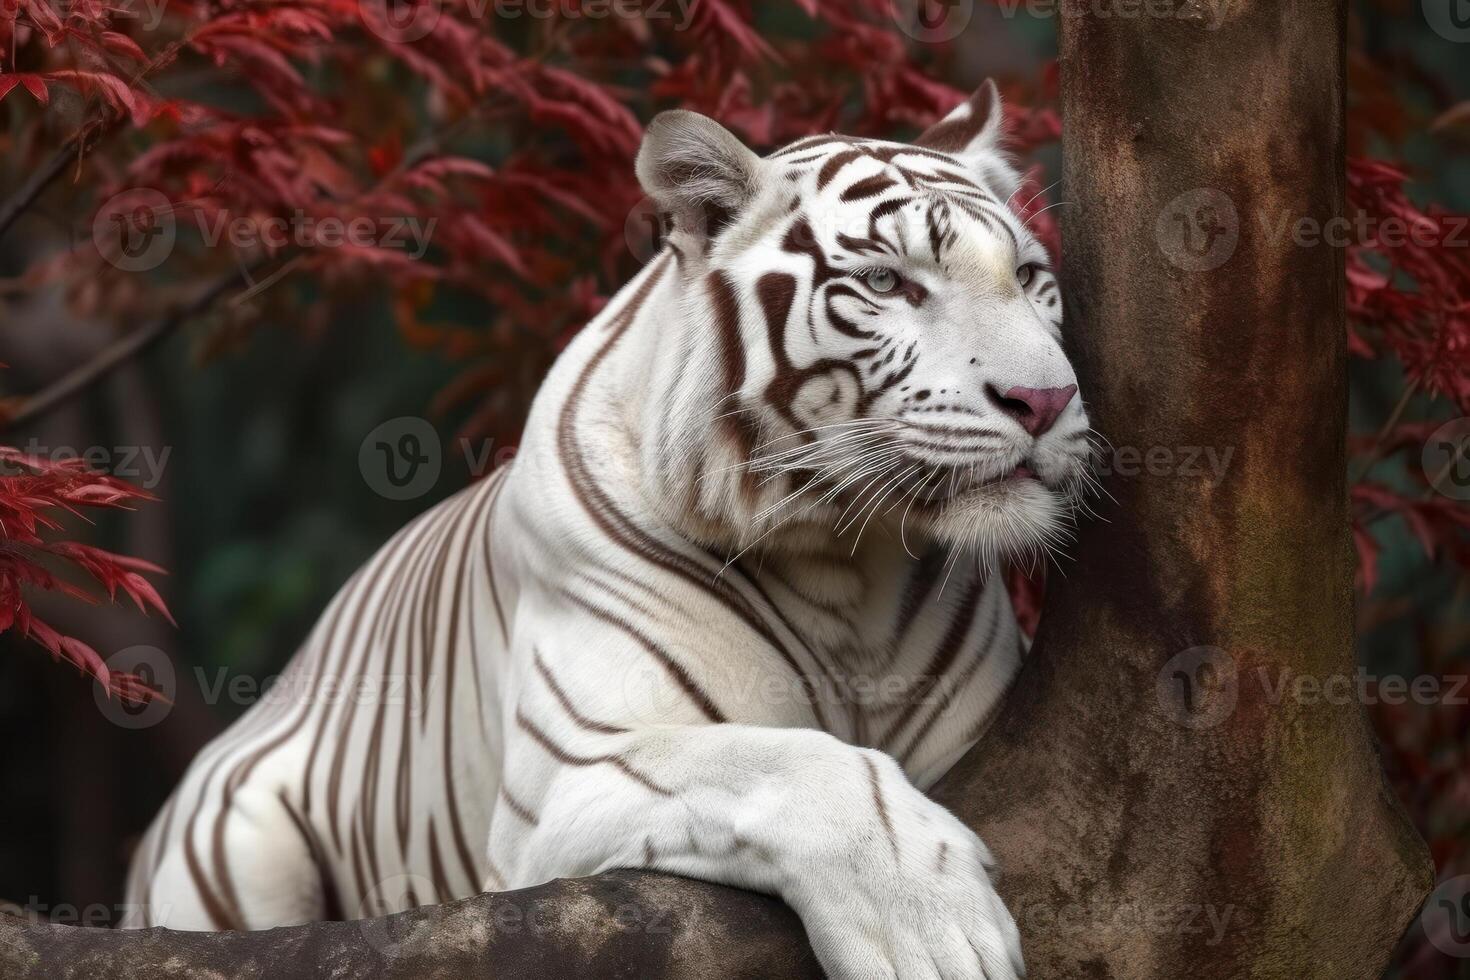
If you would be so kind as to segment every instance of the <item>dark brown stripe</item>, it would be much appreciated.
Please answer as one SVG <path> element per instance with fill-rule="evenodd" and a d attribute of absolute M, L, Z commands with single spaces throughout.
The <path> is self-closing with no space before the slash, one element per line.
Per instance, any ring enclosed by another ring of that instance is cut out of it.
<path fill-rule="evenodd" d="M 533 644 L 533 664 L 556 699 L 563 709 L 574 722 L 586 730 L 596 733 L 614 735 L 627 733 L 628 729 L 594 720 L 582 714 L 575 706 L 564 690 L 556 680 L 538 649 Z"/>
<path fill-rule="evenodd" d="M 540 817 L 530 808 L 515 798 L 502 782 L 500 789 L 500 796 L 508 809 L 524 822 L 532 826 L 538 826 Z"/>
<path fill-rule="evenodd" d="M 448 883 L 437 836 L 435 823 L 431 815 L 428 821 L 428 843 L 431 880 L 442 901 L 448 901 L 458 893 Z M 480 891 L 481 882 L 474 882 L 474 891 Z"/>
<path fill-rule="evenodd" d="M 153 884 L 156 879 L 157 872 L 165 853 L 165 845 L 172 843 L 171 827 L 182 791 L 182 787 L 170 796 L 165 809 L 160 833 L 153 849 L 148 866 L 148 874 L 142 884 L 141 895 L 144 906 L 145 925 L 153 925 L 151 900 Z"/>
<path fill-rule="evenodd" d="M 916 729 L 901 749 L 893 754 L 906 763 L 913 752 L 917 750 L 933 726 L 947 711 L 953 699 L 973 677 L 980 665 L 988 659 L 989 647 L 999 616 L 1000 603 L 995 603 L 992 609 L 990 618 L 977 640 L 970 646 L 973 651 L 970 661 L 963 670 L 952 679 L 946 681 L 935 708 Z"/>
<path fill-rule="evenodd" d="M 362 852 L 361 831 L 360 825 L 354 822 L 351 828 L 349 840 L 349 847 L 351 858 L 351 866 L 354 876 L 358 911 L 352 918 L 360 918 L 368 911 L 362 907 L 369 893 L 382 884 L 382 880 L 370 878 L 364 868 Z"/>
<path fill-rule="evenodd" d="M 870 214 L 870 226 L 883 218 L 900 210 L 915 200 L 911 197 L 902 197 L 900 198 L 892 198 L 875 205 Z"/>
<path fill-rule="evenodd" d="M 481 875 L 468 842 L 454 787 L 453 745 L 454 741 L 450 725 L 451 710 L 449 706 L 454 685 L 450 682 L 444 685 L 445 704 L 443 709 L 444 719 L 443 735 L 445 744 L 445 763 L 443 768 L 444 786 L 449 813 L 451 835 L 457 858 L 473 890 L 479 890 Z"/>
<path fill-rule="evenodd" d="M 516 717 L 518 726 L 558 761 L 569 766 L 582 767 L 604 764 L 609 764 L 646 788 L 662 796 L 671 797 L 673 792 L 657 784 L 647 776 L 635 769 L 621 756 L 609 754 L 593 756 L 581 756 L 573 754 L 555 743 L 546 733 L 537 726 L 518 708 Z"/>
<path fill-rule="evenodd" d="M 878 242 L 868 238 L 850 236 L 842 232 L 837 232 L 836 239 L 839 246 L 845 249 L 856 253 L 865 255 L 869 254 L 882 253 L 884 250 Z"/>
<path fill-rule="evenodd" d="M 850 138 L 835 134 L 822 134 L 803 138 L 771 154 L 770 158 L 779 158 L 792 153 L 832 144 L 841 144 L 846 145 L 851 142 Z"/>
<path fill-rule="evenodd" d="M 725 410 L 737 401 L 746 373 L 744 342 L 740 329 L 738 300 L 733 286 L 722 271 L 714 271 L 706 278 L 713 301 L 719 330 L 722 385 L 717 404 L 724 413 L 721 423 L 734 446 L 736 455 L 740 461 L 750 460 L 756 444 L 755 428 L 744 412 L 730 412 Z M 739 481 L 746 496 L 753 499 L 758 492 L 758 485 L 754 474 L 747 468 L 742 468 Z M 697 494 L 699 482 L 697 474 L 691 485 L 691 495 Z"/>
<path fill-rule="evenodd" d="M 859 149 L 850 149 L 831 156 L 819 170 L 817 180 L 816 189 L 820 191 L 849 163 L 866 155 Z"/>
<path fill-rule="evenodd" d="M 206 790 L 228 755 L 222 752 L 203 782 L 195 809 L 184 826 L 183 835 L 184 850 L 186 865 L 205 910 L 215 930 L 243 930 L 245 925 L 240 920 L 237 907 L 227 904 L 217 895 L 205 874 L 194 843 L 194 832 L 207 794 Z"/>
<path fill-rule="evenodd" d="M 893 187 L 897 186 L 898 182 L 886 174 L 879 173 L 854 182 L 841 193 L 840 200 L 844 202 L 852 202 L 874 197 Z"/>
<path fill-rule="evenodd" d="M 377 821 L 382 770 L 382 753 L 386 698 L 380 697 L 372 719 L 358 793 L 348 806 L 355 805 L 345 817 L 353 829 L 354 863 L 359 860 L 358 847 L 372 882 L 381 883 L 383 879 L 377 848 Z M 387 653 L 381 673 L 385 685 L 389 680 L 401 646 L 410 676 L 414 636 L 413 621 L 416 610 L 422 609 L 426 566 L 449 535 L 451 521 L 438 520 L 429 523 L 428 530 L 412 555 L 406 577 L 411 586 L 398 594 L 387 628 Z M 334 828 L 342 823 L 340 807 L 343 769 L 347 747 L 353 742 L 352 731 L 360 698 L 350 698 L 351 704 L 338 735 L 339 744 L 328 789 L 329 810 Z M 406 723 L 401 734 L 405 741 L 411 736 L 412 730 Z M 404 624 L 404 641 L 397 640 L 400 624 Z M 429 513 L 437 517 L 444 516 L 437 510 Z M 351 677 L 364 676 L 360 670 Z"/>
<path fill-rule="evenodd" d="M 433 638 L 424 623 L 428 610 L 436 607 L 437 588 L 450 541 L 464 508 L 462 503 L 448 520 L 444 509 L 434 511 L 436 519 L 410 573 L 413 589 L 404 596 L 390 627 L 390 639 L 382 667 L 380 687 L 369 736 L 361 792 L 357 798 L 355 816 L 362 833 L 367 866 L 374 881 L 383 881 L 378 846 L 379 789 L 384 783 L 384 746 L 389 724 L 386 691 L 392 683 L 394 666 L 402 647 L 406 683 L 402 685 L 404 703 L 399 722 L 399 740 L 397 761 L 392 774 L 393 795 L 392 814 L 399 833 L 400 853 L 406 853 L 406 813 L 400 812 L 399 797 L 408 802 L 403 782 L 411 779 L 412 754 L 409 743 L 414 736 L 409 711 L 415 676 L 428 668 L 417 662 L 419 655 L 432 650 Z M 405 641 L 400 644 L 394 640 L 400 621 L 405 623 Z M 426 570 L 426 564 L 437 559 L 437 571 Z M 341 734 L 343 741 L 349 741 L 350 723 Z"/>
<path fill-rule="evenodd" d="M 323 921 L 340 921 L 345 918 L 334 878 L 332 866 L 328 860 L 317 836 L 304 817 L 295 810 L 282 790 L 277 795 L 281 805 L 292 821 L 301 837 L 305 841 L 322 888 L 323 902 Z"/>
<path fill-rule="evenodd" d="M 936 205 L 929 208 L 926 213 L 926 219 L 932 256 L 936 262 L 940 262 L 947 237 L 941 219 L 947 220 L 947 205 Z"/>
<path fill-rule="evenodd" d="M 911 569 L 899 606 L 899 611 L 895 626 L 893 643 L 896 650 L 900 648 L 904 638 L 911 627 L 930 592 L 939 581 L 945 562 L 944 553 L 938 549 L 930 549 L 924 553 Z"/>
<path fill-rule="evenodd" d="M 566 590 L 562 590 L 560 595 L 591 615 L 621 630 L 653 656 L 679 685 L 686 695 L 709 721 L 722 724 L 728 719 L 703 689 L 688 672 L 666 649 L 647 634 L 622 616 L 600 607 Z"/>
<path fill-rule="evenodd" d="M 986 581 L 986 576 L 976 573 L 967 591 L 961 599 L 955 614 L 934 655 L 921 673 L 917 685 L 905 694 L 902 709 L 879 743 L 885 748 L 908 723 L 919 709 L 923 701 L 954 662 L 973 622 Z"/>
<path fill-rule="evenodd" d="M 491 507 L 484 530 L 483 543 L 485 567 L 493 604 L 504 644 L 509 645 L 508 627 L 495 577 L 492 557 L 490 529 L 493 524 L 494 507 L 504 487 L 510 466 L 506 466 L 487 479 L 494 482 L 491 494 Z"/>
<path fill-rule="evenodd" d="M 454 754 L 455 740 L 452 728 L 456 665 L 459 648 L 459 628 L 464 590 L 470 580 L 467 569 L 470 550 L 467 544 L 462 558 L 451 609 L 441 712 L 443 716 L 442 738 L 444 747 L 443 788 L 448 808 L 451 833 L 457 857 L 473 891 L 479 889 L 481 876 L 474 859 L 458 804 L 458 797 L 454 780 Z M 478 527 L 497 498 L 490 497 L 470 512 L 469 523 Z M 471 642 L 470 649 L 472 663 L 479 650 L 478 643 Z M 470 616 L 470 630 L 474 630 L 472 610 Z"/>
<path fill-rule="evenodd" d="M 899 846 L 895 831 L 889 814 L 880 783 L 876 766 L 867 755 L 862 755 L 862 759 L 866 767 L 874 804 L 895 858 L 899 857 Z"/>
<path fill-rule="evenodd" d="M 374 562 L 373 576 L 362 581 L 349 593 L 345 588 L 342 597 L 342 611 L 355 599 L 357 607 L 341 650 L 346 655 L 343 670 L 332 672 L 328 658 L 333 651 L 332 639 L 336 634 L 335 620 L 317 659 L 315 680 L 318 685 L 324 675 L 336 680 L 360 674 L 368 659 L 372 648 L 394 606 L 393 598 L 399 596 L 409 581 L 399 575 L 373 611 L 370 623 L 362 613 L 380 578 L 397 570 L 399 560 L 413 545 L 429 525 L 427 512 L 409 524 L 391 544 L 381 563 Z M 335 788 L 340 785 L 341 756 L 347 749 L 350 740 L 344 736 L 332 740 L 333 761 L 329 770 L 327 812 L 324 816 L 337 856 L 345 856 Z M 327 745 L 325 733 L 336 706 L 329 702 L 320 710 L 320 720 L 313 736 L 302 786 L 302 811 L 309 815 L 312 811 L 313 774 L 319 754 Z M 342 710 L 344 714 L 355 709 L 356 699 L 348 698 Z M 358 642 L 359 632 L 366 621 L 367 629 L 362 642 Z M 350 732 L 350 721 L 333 731 Z"/>

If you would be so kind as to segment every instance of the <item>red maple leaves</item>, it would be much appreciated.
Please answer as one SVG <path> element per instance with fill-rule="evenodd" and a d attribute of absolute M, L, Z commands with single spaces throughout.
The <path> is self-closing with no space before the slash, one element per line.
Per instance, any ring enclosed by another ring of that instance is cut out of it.
<path fill-rule="evenodd" d="M 0 445 L 0 633 L 12 628 L 42 644 L 56 658 L 66 660 L 124 700 L 141 701 L 153 694 L 135 675 L 110 671 L 99 654 L 82 641 L 65 635 L 33 613 L 25 593 L 31 588 L 92 602 L 96 596 L 66 577 L 67 570 L 85 573 L 113 600 L 120 589 L 143 611 L 155 611 L 172 620 L 162 599 L 144 574 L 163 572 L 151 563 L 114 554 L 86 544 L 50 540 L 50 533 L 63 529 L 62 516 L 81 516 L 85 509 L 127 508 L 134 501 L 150 499 L 148 494 L 121 480 L 92 470 L 81 459 L 50 460 Z"/>

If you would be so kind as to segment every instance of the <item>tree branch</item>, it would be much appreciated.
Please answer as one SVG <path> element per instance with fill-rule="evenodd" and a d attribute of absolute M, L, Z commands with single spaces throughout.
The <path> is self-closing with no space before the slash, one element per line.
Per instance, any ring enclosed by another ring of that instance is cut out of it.
<path fill-rule="evenodd" d="M 36 394 L 0 401 L 0 431 L 12 430 L 39 417 L 107 376 L 128 360 L 143 353 L 185 324 L 208 311 L 231 290 L 243 284 L 249 270 L 236 269 L 207 285 L 192 299 L 170 310 L 146 325 L 123 336 L 102 350 L 90 360 L 78 366 Z"/>
<path fill-rule="evenodd" d="M 514 892 L 485 895 L 372 920 L 322 923 L 257 932 L 209 933 L 156 929 L 125 931 L 31 924 L 0 915 L 0 975 L 10 980 L 160 980 L 207 977 L 213 980 L 329 980 L 342 977 L 417 980 L 482 977 L 629 978 L 679 977 L 694 980 L 790 980 L 821 977 L 796 917 L 778 901 L 750 893 L 686 879 L 644 872 L 618 871 L 593 878 L 565 879 Z"/>
<path fill-rule="evenodd" d="M 61 175 L 72 161 L 86 152 L 89 144 L 99 138 L 110 125 L 110 120 L 95 120 L 81 127 L 74 136 L 67 140 L 43 166 L 38 169 L 11 195 L 0 203 L 0 239 L 4 236 L 10 228 L 41 195 L 49 185 Z"/>

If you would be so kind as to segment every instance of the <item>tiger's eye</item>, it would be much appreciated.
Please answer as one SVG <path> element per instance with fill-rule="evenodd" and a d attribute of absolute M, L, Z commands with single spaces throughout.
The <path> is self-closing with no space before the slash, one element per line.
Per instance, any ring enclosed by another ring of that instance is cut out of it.
<path fill-rule="evenodd" d="M 1029 286 L 1033 279 L 1036 268 L 1032 263 L 1027 263 L 1018 268 L 1016 274 L 1018 282 L 1024 288 Z"/>
<path fill-rule="evenodd" d="M 871 271 L 866 277 L 868 286 L 878 293 L 887 293 L 893 291 L 898 286 L 898 276 L 891 269 L 879 268 Z"/>

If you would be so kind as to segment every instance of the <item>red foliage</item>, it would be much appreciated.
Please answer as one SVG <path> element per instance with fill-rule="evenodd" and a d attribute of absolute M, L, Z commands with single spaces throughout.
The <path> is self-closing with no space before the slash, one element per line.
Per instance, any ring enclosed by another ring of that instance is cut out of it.
<path fill-rule="evenodd" d="M 0 82 L 0 100 L 63 137 L 84 123 L 113 131 L 85 160 L 84 211 L 131 187 L 161 191 L 181 238 L 167 274 L 188 277 L 288 255 L 294 281 L 354 289 L 367 280 L 390 287 L 409 341 L 470 361 L 465 377 L 486 377 L 485 363 L 539 362 L 598 305 L 600 290 L 566 289 L 577 273 L 600 268 L 604 290 L 628 275 L 634 257 L 623 237 L 626 218 L 641 196 L 630 167 L 645 119 L 662 106 L 683 105 L 716 115 L 756 145 L 766 146 L 833 127 L 874 136 L 928 124 L 964 94 L 929 77 L 895 23 L 889 0 L 807 0 L 758 22 L 755 3 L 701 0 L 682 24 L 677 5 L 663 4 L 646 18 L 584 12 L 576 2 L 502 8 L 489 0 L 287 0 L 265 4 L 185 0 L 150 10 L 96 0 L 57 6 L 53 0 L 7 0 L 0 10 L 0 52 L 15 51 Z M 66 283 L 82 310 L 108 309 L 120 318 L 149 311 L 156 300 L 80 235 L 81 244 L 36 265 L 29 281 Z M 503 378 L 469 412 L 467 436 L 511 436 L 528 399 L 530 377 Z M 444 296 L 475 299 L 487 330 L 428 325 L 428 313 Z M 1016 105 L 1010 119 L 1022 151 L 1056 136 L 1057 120 L 1050 110 L 1034 114 Z M 323 224 L 367 219 L 375 229 L 362 244 L 327 242 Z M 418 256 L 387 232 L 409 218 L 426 231 L 428 251 Z M 275 288 L 261 303 L 331 303 L 332 294 Z M 220 246 L 220 230 L 239 227 L 249 244 Z M 22 87 L 48 110 L 18 102 Z M 180 88 L 171 78 L 213 79 Z M 1054 239 L 1049 214 L 1039 224 Z"/>
<path fill-rule="evenodd" d="M 1402 407 L 1387 418 L 1374 438 L 1351 441 L 1357 463 L 1352 495 L 1361 589 L 1370 595 L 1376 582 L 1379 550 L 1371 525 L 1390 514 L 1403 519 L 1429 558 L 1448 557 L 1460 568 L 1470 568 L 1470 512 L 1461 501 L 1438 495 L 1420 464 L 1420 451 L 1438 424 L 1403 420 L 1402 410 L 1416 393 L 1445 402 L 1453 415 L 1470 415 L 1470 216 L 1450 214 L 1436 205 L 1421 209 L 1409 199 L 1410 176 L 1403 166 L 1365 158 L 1348 159 L 1348 217 L 1353 223 L 1353 240 L 1346 250 L 1349 351 L 1368 360 L 1390 357 L 1399 362 L 1405 381 Z M 1359 128 L 1370 128 L 1371 117 L 1349 117 Z M 1398 464 L 1378 469 L 1379 460 L 1397 455 Z"/>
<path fill-rule="evenodd" d="M 113 600 L 121 588 L 142 611 L 154 610 L 172 620 L 162 599 L 142 573 L 161 573 L 161 569 L 147 562 L 110 553 L 88 545 L 47 539 L 47 533 L 62 529 L 61 515 L 81 515 L 82 509 L 125 508 L 135 500 L 151 499 L 146 493 L 118 479 L 89 469 L 81 459 L 47 460 L 0 445 L 0 634 L 12 628 L 42 644 L 55 657 L 69 662 L 123 700 L 140 702 L 155 694 L 133 674 L 111 672 L 96 651 L 78 639 L 64 635 L 34 614 L 28 604 L 24 590 L 37 589 L 91 602 L 94 595 L 60 576 L 53 566 L 70 566 L 91 576 Z"/>

